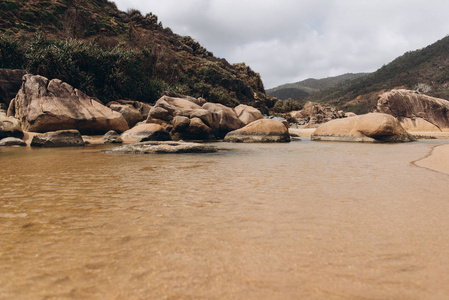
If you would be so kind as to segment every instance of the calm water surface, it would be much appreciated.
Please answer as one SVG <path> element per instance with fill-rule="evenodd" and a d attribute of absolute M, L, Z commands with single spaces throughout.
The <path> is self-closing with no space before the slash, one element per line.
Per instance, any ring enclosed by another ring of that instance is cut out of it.
<path fill-rule="evenodd" d="M 312 142 L 305 140 L 288 144 L 216 144 L 227 150 L 205 155 L 108 155 L 98 153 L 99 148 L 61 149 L 0 148 L 0 299 L 449 299 L 449 176 L 414 166 L 411 162 L 427 155 L 433 146 L 449 141 L 425 141 L 397 145 Z"/>

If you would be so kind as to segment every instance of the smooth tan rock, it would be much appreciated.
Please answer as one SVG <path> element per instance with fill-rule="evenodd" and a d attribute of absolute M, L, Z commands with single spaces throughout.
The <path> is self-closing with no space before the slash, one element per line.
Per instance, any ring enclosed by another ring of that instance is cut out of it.
<path fill-rule="evenodd" d="M 242 128 L 228 133 L 223 141 L 232 142 L 258 143 L 267 142 L 290 142 L 290 136 L 288 130 L 283 123 L 275 120 L 269 119 L 262 119 L 255 121 Z"/>
<path fill-rule="evenodd" d="M 136 109 L 133 106 L 124 104 L 113 104 L 108 107 L 112 109 L 112 110 L 120 113 L 124 117 L 128 124 L 129 128 L 131 128 L 144 119 L 141 113 Z"/>
<path fill-rule="evenodd" d="M 0 139 L 6 138 L 7 137 L 11 137 L 22 138 L 24 135 L 19 120 L 13 117 L 7 117 L 4 113 L 0 113 Z"/>
<path fill-rule="evenodd" d="M 378 112 L 390 114 L 398 119 L 406 130 L 415 131 L 445 131 L 449 130 L 449 101 L 425 95 L 415 91 L 406 90 L 402 89 L 398 89 L 382 94 L 379 99 L 377 105 L 377 110 Z"/>
<path fill-rule="evenodd" d="M 43 132 L 66 129 L 76 129 L 85 134 L 101 134 L 111 130 L 122 132 L 128 129 L 128 124 L 121 114 L 113 111 L 96 100 L 58 79 L 49 80 L 43 76 L 27 74 L 23 78 L 23 84 L 16 97 L 10 104 L 8 115 L 14 115 L 21 123 L 24 131 L 39 132 Z"/>
<path fill-rule="evenodd" d="M 262 119 L 263 119 L 263 116 L 261 112 L 257 109 L 251 106 L 241 104 L 237 106 L 234 109 L 237 115 L 240 120 L 245 126 L 257 120 Z"/>
<path fill-rule="evenodd" d="M 122 133 L 121 138 L 123 142 L 128 143 L 135 143 L 147 141 L 167 141 L 171 140 L 171 136 L 162 126 L 158 124 L 151 123 L 149 124 L 144 124 L 138 125 Z"/>
<path fill-rule="evenodd" d="M 81 135 L 79 131 L 75 130 L 61 130 L 59 131 L 49 132 L 33 136 L 31 143 L 31 147 L 75 147 L 84 146 L 85 144 Z"/>
<path fill-rule="evenodd" d="M 0 139 L 0 146 L 27 146 L 26 142 L 21 139 L 13 137 L 8 137 L 6 138 Z"/>
<path fill-rule="evenodd" d="M 311 136 L 311 139 L 315 141 L 333 141 L 356 142 L 406 142 L 415 141 L 416 139 L 403 129 L 398 120 L 391 115 L 378 113 L 371 113 L 369 114 L 341 119 L 337 119 L 323 124 L 317 128 Z"/>
<path fill-rule="evenodd" d="M 211 128 L 216 131 L 216 134 L 221 138 L 225 136 L 229 132 L 240 128 L 244 126 L 244 124 L 238 117 L 235 111 L 231 108 L 221 104 L 217 103 L 207 103 L 203 105 L 203 108 L 213 113 L 213 116 L 218 116 L 215 118 L 216 122 L 211 123 Z"/>

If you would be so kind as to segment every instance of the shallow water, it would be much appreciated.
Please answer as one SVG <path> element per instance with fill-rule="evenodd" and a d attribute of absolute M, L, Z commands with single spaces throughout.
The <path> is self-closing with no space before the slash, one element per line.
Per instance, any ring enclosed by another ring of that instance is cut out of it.
<path fill-rule="evenodd" d="M 306 139 L 289 144 L 215 144 L 225 150 L 212 154 L 162 155 L 110 155 L 97 153 L 100 148 L 65 149 L 0 148 L 0 155 L 0 299 L 367 299 L 449 299 L 449 195 L 449 176 L 417 167 L 410 163 L 427 155 L 433 146 L 448 142 L 439 140 L 395 145 L 315 142 Z"/>

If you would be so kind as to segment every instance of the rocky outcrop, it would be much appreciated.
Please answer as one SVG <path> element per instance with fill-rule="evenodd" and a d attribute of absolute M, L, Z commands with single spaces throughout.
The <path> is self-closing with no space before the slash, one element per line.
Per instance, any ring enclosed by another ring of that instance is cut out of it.
<path fill-rule="evenodd" d="M 142 124 L 134 127 L 122 133 L 121 138 L 123 142 L 130 143 L 135 143 L 147 141 L 170 141 L 171 137 L 169 133 L 159 124 Z"/>
<path fill-rule="evenodd" d="M 67 129 L 76 129 L 85 134 L 103 134 L 110 130 L 122 132 L 129 128 L 125 118 L 119 113 L 113 111 L 96 100 L 58 79 L 49 80 L 43 76 L 27 74 L 23 78 L 23 82 L 22 86 L 14 100 L 11 101 L 8 111 L 8 116 L 14 116 L 21 122 L 23 131 L 40 132 L 44 132 Z"/>
<path fill-rule="evenodd" d="M 417 131 L 449 131 L 449 101 L 428 96 L 415 91 L 400 89 L 384 93 L 380 97 L 377 104 L 377 112 L 387 113 L 397 118 L 406 130 Z"/>
<path fill-rule="evenodd" d="M 43 134 L 35 135 L 32 140 L 30 145 L 33 147 L 75 147 L 84 146 L 85 144 L 81 135 L 79 131 L 75 130 L 58 130 L 60 131 L 48 132 Z"/>
<path fill-rule="evenodd" d="M 245 126 L 257 120 L 262 119 L 263 119 L 263 116 L 261 112 L 257 109 L 251 106 L 240 104 L 234 108 L 234 110 L 240 120 Z"/>
<path fill-rule="evenodd" d="M 290 136 L 288 130 L 285 125 L 281 122 L 275 120 L 269 119 L 262 119 L 255 121 L 242 128 L 228 133 L 223 141 L 230 142 L 260 143 L 281 142 L 290 142 Z"/>
<path fill-rule="evenodd" d="M 22 84 L 22 77 L 26 74 L 26 70 L 10 69 L 0 69 L 0 109 L 7 109 L 11 100 L 15 97 L 19 90 Z"/>
<path fill-rule="evenodd" d="M 102 138 L 103 142 L 106 144 L 122 143 L 123 141 L 118 133 L 112 130 L 110 131 L 108 131 Z"/>
<path fill-rule="evenodd" d="M 404 130 L 398 120 L 391 115 L 379 113 L 369 113 L 371 114 L 362 115 L 348 118 L 333 120 L 322 125 L 315 130 L 311 137 L 312 140 L 317 141 L 330 141 L 353 142 L 383 142 L 387 143 L 398 142 L 406 142 L 415 141 L 416 139 Z"/>
<path fill-rule="evenodd" d="M 158 100 L 153 107 L 150 112 L 146 122 L 159 124 L 168 130 L 174 140 L 206 140 L 222 138 L 229 132 L 243 127 L 245 124 L 239 117 L 234 109 L 220 104 L 207 102 L 201 98 L 196 98 L 174 94 L 167 94 Z M 253 109 L 241 107 L 241 112 L 242 118 L 246 118 L 248 122 L 251 118 L 255 119 L 259 117 Z"/>
<path fill-rule="evenodd" d="M 13 137 L 8 137 L 0 140 L 0 146 L 27 146 L 26 142 L 21 139 Z"/>
<path fill-rule="evenodd" d="M 245 125 L 239 118 L 234 109 L 217 103 L 205 103 L 202 108 L 212 113 L 212 120 L 216 116 L 218 116 L 217 122 L 212 122 L 210 123 L 212 131 L 214 132 L 217 138 L 222 138 L 229 132 L 241 128 Z"/>
<path fill-rule="evenodd" d="M 330 106 L 322 105 L 318 103 L 308 101 L 304 106 L 302 110 L 293 112 L 291 114 L 292 117 L 296 119 L 302 125 L 306 125 L 307 128 L 315 128 L 322 124 L 334 119 L 343 118 L 345 117 L 345 113 L 342 111 L 338 111 L 334 108 Z"/>
<path fill-rule="evenodd" d="M 129 128 L 131 128 L 139 122 L 145 119 L 143 117 L 142 115 L 137 109 L 130 105 L 124 104 L 113 104 L 108 107 L 114 111 L 119 112 L 124 117 L 128 124 Z"/>
<path fill-rule="evenodd" d="M 210 153 L 217 152 L 217 149 L 215 147 L 202 144 L 195 143 L 175 142 L 156 142 L 152 141 L 150 142 L 146 142 L 126 145 L 119 147 L 114 148 L 100 151 L 103 153 L 116 154 L 147 154 L 170 153 Z"/>
<path fill-rule="evenodd" d="M 24 135 L 22 131 L 21 126 L 19 121 L 13 117 L 7 117 L 5 113 L 0 111 L 0 139 L 2 139 L 8 137 L 13 137 L 22 138 Z"/>
<path fill-rule="evenodd" d="M 147 118 L 150 110 L 151 110 L 152 106 L 150 104 L 138 101 L 126 100 L 115 100 L 117 101 L 112 101 L 106 104 L 106 106 L 110 107 L 112 105 L 124 105 L 131 106 L 135 109 L 138 110 L 142 117 L 145 119 Z"/>

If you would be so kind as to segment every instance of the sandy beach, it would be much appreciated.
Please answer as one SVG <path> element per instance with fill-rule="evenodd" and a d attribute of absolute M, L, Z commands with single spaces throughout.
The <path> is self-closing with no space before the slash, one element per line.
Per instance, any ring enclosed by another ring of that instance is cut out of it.
<path fill-rule="evenodd" d="M 439 172 L 449 175 L 449 145 L 444 145 L 442 146 L 438 146 L 434 148 L 430 154 L 426 157 L 422 159 L 415 162 L 414 163 L 418 166 L 433 170 Z"/>

